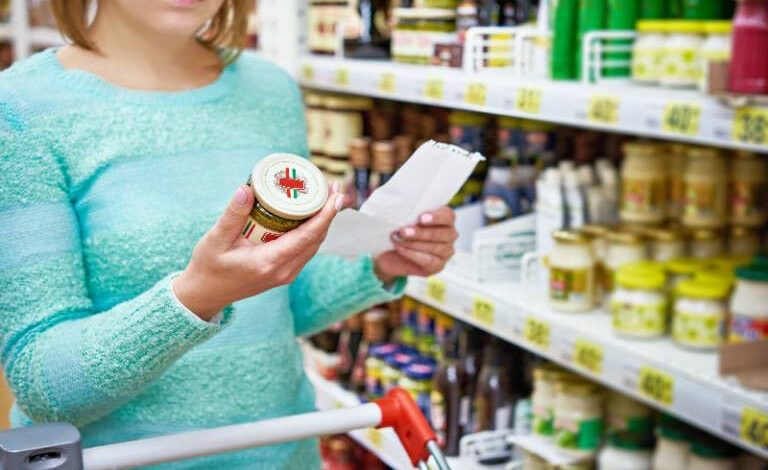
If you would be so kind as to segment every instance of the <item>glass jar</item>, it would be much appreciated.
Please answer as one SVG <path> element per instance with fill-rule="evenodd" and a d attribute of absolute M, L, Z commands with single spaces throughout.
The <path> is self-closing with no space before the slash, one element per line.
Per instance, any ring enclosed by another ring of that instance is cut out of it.
<path fill-rule="evenodd" d="M 613 329 L 616 333 L 629 338 L 648 339 L 663 336 L 667 330 L 668 302 L 665 290 L 666 279 L 662 264 L 649 262 L 641 262 L 621 266 L 616 277 L 617 287 L 610 299 L 610 308 Z"/>
<path fill-rule="evenodd" d="M 576 379 L 559 382 L 556 387 L 555 396 L 555 445 L 565 453 L 580 456 L 590 456 L 595 455 L 601 444 L 603 429 L 602 393 L 597 385 Z"/>
<path fill-rule="evenodd" d="M 755 94 L 768 94 L 768 54 L 754 52 L 768 50 L 768 3 L 763 0 L 739 0 L 733 26 L 733 55 L 730 66 L 729 83 L 729 90 L 734 93 Z"/>
<path fill-rule="evenodd" d="M 702 27 L 706 36 L 701 48 L 702 64 L 701 78 L 699 84 L 699 90 L 705 92 L 709 89 L 708 85 L 710 80 L 710 66 L 714 64 L 728 64 L 731 58 L 731 40 L 732 22 L 728 21 L 706 21 Z"/>
<path fill-rule="evenodd" d="M 757 263 L 736 269 L 736 287 L 730 303 L 730 309 L 731 315 L 728 340 L 732 343 L 750 342 L 768 339 L 768 311 L 765 307 L 768 303 L 768 267 Z"/>
<path fill-rule="evenodd" d="M 606 409 L 607 415 L 607 429 L 608 433 L 629 431 L 638 435 L 652 437 L 653 433 L 653 411 L 648 407 L 630 398 L 622 393 L 610 391 L 608 397 Z"/>
<path fill-rule="evenodd" d="M 555 389 L 557 381 L 571 375 L 556 366 L 550 365 L 544 365 L 535 368 L 533 371 L 533 379 L 534 383 L 532 397 L 532 433 L 545 438 L 550 439 L 554 436 L 554 417 Z"/>
<path fill-rule="evenodd" d="M 553 234 L 555 245 L 548 258 L 549 270 L 549 301 L 552 308 L 557 311 L 574 312 L 583 312 L 592 309 L 595 304 L 595 258 L 592 248 L 590 238 L 581 233 L 570 231 L 558 231 Z"/>
<path fill-rule="evenodd" d="M 750 258 L 760 251 L 760 239 L 758 233 L 753 229 L 740 226 L 735 226 L 731 228 L 729 236 L 729 247 L 728 251 L 731 256 L 738 257 Z"/>
<path fill-rule="evenodd" d="M 636 27 L 638 35 L 633 47 L 632 56 L 632 77 L 634 81 L 643 84 L 658 84 L 661 73 L 660 67 L 662 58 L 662 51 L 665 41 L 665 22 L 661 21 L 642 20 L 637 22 Z"/>
<path fill-rule="evenodd" d="M 629 432 L 611 433 L 608 439 L 608 443 L 600 453 L 598 460 L 598 466 L 600 470 L 651 470 L 652 460 L 653 441 L 652 437 L 640 435 Z"/>
<path fill-rule="evenodd" d="M 676 343 L 690 348 L 704 350 L 716 349 L 723 342 L 726 313 L 726 303 L 729 287 L 725 282 L 710 282 L 700 279 L 690 279 L 681 282 L 677 285 L 672 324 L 672 337 Z"/>
<path fill-rule="evenodd" d="M 373 106 L 373 102 L 370 98 L 338 95 L 327 95 L 324 100 L 325 107 L 324 118 L 324 131 L 325 143 L 323 154 L 327 157 L 340 160 L 348 165 L 347 159 L 350 141 L 363 135 L 364 123 L 364 113 L 370 110 Z"/>
<path fill-rule="evenodd" d="M 658 223 L 663 221 L 665 217 L 667 200 L 667 181 L 665 164 L 658 152 L 657 145 L 646 142 L 630 142 L 625 144 L 623 148 L 625 156 L 621 174 L 622 180 L 620 217 L 622 221 L 637 223 Z"/>
<path fill-rule="evenodd" d="M 702 23 L 698 21 L 682 20 L 666 22 L 667 33 L 662 52 L 660 85 L 669 87 L 694 88 L 698 85 L 701 71 L 701 47 L 704 40 Z"/>
<path fill-rule="evenodd" d="M 737 152 L 731 163 L 730 182 L 730 202 L 729 206 L 730 222 L 735 225 L 754 226 L 760 226 L 766 223 L 768 216 L 766 212 L 768 208 L 768 163 L 764 156 L 759 156 L 749 152 Z"/>
<path fill-rule="evenodd" d="M 616 272 L 623 265 L 635 262 L 642 261 L 647 259 L 647 249 L 644 238 L 638 234 L 632 233 L 614 231 L 609 233 L 606 237 L 608 244 L 604 260 L 603 285 L 603 291 L 607 293 L 613 292 L 614 288 Z"/>
<path fill-rule="evenodd" d="M 686 252 L 686 241 L 681 232 L 669 229 L 660 229 L 654 228 L 646 231 L 648 237 L 650 241 L 650 246 L 651 258 L 653 261 L 664 262 L 685 256 Z"/>
<path fill-rule="evenodd" d="M 704 147 L 692 147 L 689 151 L 684 180 L 685 184 L 685 195 L 682 221 L 684 225 L 691 227 L 701 227 L 714 228 L 723 226 L 726 222 L 727 200 L 727 166 L 722 154 L 718 149 Z"/>
<path fill-rule="evenodd" d="M 689 250 L 691 258 L 705 260 L 722 256 L 725 252 L 723 235 L 719 231 L 707 229 L 699 229 L 691 231 L 690 235 Z"/>
<path fill-rule="evenodd" d="M 393 61 L 413 64 L 426 65 L 430 64 L 433 57 L 435 44 L 442 43 L 456 43 L 458 38 L 456 27 L 456 11 L 437 8 L 395 8 L 394 13 L 396 24 L 392 36 L 392 53 Z"/>
<path fill-rule="evenodd" d="M 666 163 L 669 173 L 668 197 L 667 214 L 669 218 L 678 219 L 682 214 L 684 205 L 685 193 L 684 176 L 687 163 L 687 146 L 683 144 L 669 144 L 667 147 L 668 158 Z"/>
<path fill-rule="evenodd" d="M 657 429 L 657 442 L 653 457 L 653 464 L 652 468 L 655 470 L 688 470 L 688 463 L 690 448 L 688 437 L 682 427 L 663 422 Z"/>
<path fill-rule="evenodd" d="M 692 442 L 688 465 L 688 470 L 737 470 L 737 453 L 732 447 L 722 442 L 709 439 L 703 439 Z"/>
<path fill-rule="evenodd" d="M 276 153 L 268 156 L 259 161 L 252 171 L 247 183 L 251 188 L 255 197 L 254 205 L 242 233 L 245 238 L 255 244 L 267 243 L 276 239 L 285 233 L 297 227 L 322 209 L 328 197 L 328 185 L 321 171 L 308 160 L 297 155 L 285 153 Z"/>

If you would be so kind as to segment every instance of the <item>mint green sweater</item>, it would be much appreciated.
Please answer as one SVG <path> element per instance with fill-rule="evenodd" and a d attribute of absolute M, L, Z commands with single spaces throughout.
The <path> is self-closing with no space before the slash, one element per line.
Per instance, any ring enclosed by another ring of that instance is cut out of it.
<path fill-rule="evenodd" d="M 0 74 L 0 353 L 3 369 L 17 400 L 11 417 L 15 425 L 49 421 L 70 421 L 79 427 L 88 446 L 312 411 L 314 394 L 305 376 L 296 337 L 314 332 L 355 312 L 392 299 L 402 292 L 403 282 L 388 291 L 374 275 L 370 256 L 351 261 L 318 255 L 305 268 L 294 283 L 233 304 L 224 311 L 220 324 L 202 322 L 179 304 L 169 288 L 170 279 L 186 265 L 195 242 L 212 225 L 234 191 L 262 156 L 279 151 L 307 155 L 305 126 L 299 89 L 286 73 L 249 53 L 227 67 L 216 82 L 195 90 L 174 93 L 133 91 L 116 87 L 89 73 L 64 69 L 52 50 L 45 50 Z M 166 465 L 171 468 L 278 468 L 307 469 L 320 466 L 316 441 L 310 440 Z"/>

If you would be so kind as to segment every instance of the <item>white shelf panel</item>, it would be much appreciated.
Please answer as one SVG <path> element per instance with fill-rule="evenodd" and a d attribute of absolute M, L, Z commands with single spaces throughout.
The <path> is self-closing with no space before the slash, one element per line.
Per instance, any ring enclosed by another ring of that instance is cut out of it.
<path fill-rule="evenodd" d="M 10 41 L 12 38 L 12 31 L 10 25 L 7 23 L 0 23 L 0 41 Z"/>
<path fill-rule="evenodd" d="M 48 27 L 34 27 L 30 29 L 30 42 L 35 47 L 47 47 L 60 45 L 64 44 L 64 40 L 60 33 L 57 29 Z"/>
<path fill-rule="evenodd" d="M 741 387 L 736 381 L 720 377 L 718 373 L 718 358 L 716 352 L 697 352 L 681 349 L 668 338 L 648 341 L 633 341 L 619 338 L 612 332 L 609 314 L 601 310 L 579 315 L 551 311 L 539 286 L 524 286 L 512 283 L 480 284 L 447 271 L 437 277 L 429 279 L 411 278 L 406 294 L 492 334 L 523 347 L 609 387 L 625 393 L 658 409 L 664 410 L 696 426 L 766 458 L 768 454 L 768 444 L 764 435 L 758 432 L 762 442 L 755 444 L 742 438 L 742 429 L 749 423 L 768 422 L 768 393 L 752 391 Z M 754 422 L 755 411 L 759 417 Z"/>
<path fill-rule="evenodd" d="M 739 141 L 733 128 L 737 113 L 714 98 L 692 91 L 637 86 L 630 84 L 604 84 L 593 86 L 573 82 L 518 80 L 511 76 L 491 72 L 471 74 L 455 69 L 409 65 L 382 61 L 349 60 L 318 56 L 303 56 L 298 79 L 307 87 L 445 107 L 540 120 L 560 124 L 635 135 L 768 153 L 768 124 L 750 137 L 739 137 L 752 141 Z M 697 124 L 683 124 L 671 130 L 665 123 L 675 108 L 678 117 L 687 112 L 698 113 Z M 753 116 L 768 116 L 768 107 L 759 107 Z M 615 111 L 605 112 L 606 105 Z"/>

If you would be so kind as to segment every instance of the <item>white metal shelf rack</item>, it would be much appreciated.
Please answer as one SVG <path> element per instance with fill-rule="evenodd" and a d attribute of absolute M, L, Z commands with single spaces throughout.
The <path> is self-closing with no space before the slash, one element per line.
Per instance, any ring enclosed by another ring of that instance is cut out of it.
<path fill-rule="evenodd" d="M 29 56 L 36 48 L 47 47 L 64 44 L 64 40 L 56 28 L 42 27 L 31 27 L 29 24 L 29 12 L 26 0 L 11 0 L 10 17 L 9 22 L 0 24 L 0 41 L 6 41 L 12 44 L 14 60 L 20 60 Z"/>

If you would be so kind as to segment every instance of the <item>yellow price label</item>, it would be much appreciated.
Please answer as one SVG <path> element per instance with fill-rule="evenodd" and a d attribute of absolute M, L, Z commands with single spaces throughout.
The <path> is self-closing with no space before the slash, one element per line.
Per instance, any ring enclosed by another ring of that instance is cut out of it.
<path fill-rule="evenodd" d="M 662 122 L 662 130 L 669 133 L 691 136 L 699 134 L 700 120 L 701 110 L 699 105 L 679 102 L 670 102 L 665 107 Z"/>
<path fill-rule="evenodd" d="M 429 277 L 426 282 L 426 297 L 438 303 L 443 304 L 445 303 L 446 287 L 445 282 L 440 279 L 433 277 Z"/>
<path fill-rule="evenodd" d="M 494 322 L 495 306 L 492 302 L 481 297 L 476 297 L 473 299 L 472 312 L 472 318 L 478 322 L 486 326 L 493 326 Z"/>
<path fill-rule="evenodd" d="M 550 343 L 550 336 L 551 330 L 550 326 L 547 322 L 530 317 L 527 319 L 524 327 L 523 336 L 526 341 L 545 350 L 549 349 Z"/>
<path fill-rule="evenodd" d="M 768 109 L 747 107 L 736 110 L 733 125 L 733 139 L 739 142 L 743 143 L 759 145 L 768 145 Z"/>
<path fill-rule="evenodd" d="M 465 95 L 465 103 L 472 105 L 483 106 L 486 104 L 487 96 L 487 89 L 484 83 L 477 82 L 473 82 L 468 84 Z"/>
<path fill-rule="evenodd" d="M 444 97 L 444 83 L 442 79 L 438 78 L 431 78 L 426 81 L 424 89 L 424 96 L 431 99 L 436 100 L 442 100 Z"/>
<path fill-rule="evenodd" d="M 378 450 L 380 450 L 382 446 L 383 439 L 381 431 L 374 428 L 369 428 L 367 431 L 367 439 L 372 447 Z"/>
<path fill-rule="evenodd" d="M 311 63 L 310 65 L 309 63 L 305 63 L 302 67 L 302 77 L 307 80 L 313 80 L 315 76 L 314 69 L 314 68 Z"/>
<path fill-rule="evenodd" d="M 394 93 L 396 88 L 396 77 L 394 73 L 386 72 L 382 73 L 379 79 L 378 88 L 381 92 L 388 93 Z"/>
<path fill-rule="evenodd" d="M 587 112 L 587 121 L 600 124 L 614 125 L 618 123 L 620 103 L 619 97 L 607 95 L 593 95 L 590 99 Z"/>
<path fill-rule="evenodd" d="M 641 367 L 638 382 L 638 389 L 641 394 L 655 401 L 670 407 L 673 403 L 674 391 L 674 378 L 670 375 L 650 367 Z"/>
<path fill-rule="evenodd" d="M 528 87 L 521 87 L 517 89 L 516 94 L 515 106 L 519 111 L 531 114 L 539 114 L 541 110 L 541 96 L 542 94 L 540 89 Z"/>
<path fill-rule="evenodd" d="M 742 440 L 763 449 L 768 449 L 768 415 L 760 411 L 750 408 L 744 408 L 741 418 L 740 432 L 740 436 Z"/>
<path fill-rule="evenodd" d="M 349 73 L 348 69 L 344 68 L 340 68 L 336 70 L 335 79 L 335 83 L 340 86 L 349 86 Z"/>
<path fill-rule="evenodd" d="M 602 346 L 593 342 L 581 339 L 579 339 L 574 343 L 573 357 L 573 361 L 575 365 L 595 374 L 600 375 L 603 370 L 603 364 L 604 352 Z"/>

